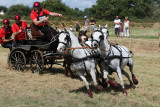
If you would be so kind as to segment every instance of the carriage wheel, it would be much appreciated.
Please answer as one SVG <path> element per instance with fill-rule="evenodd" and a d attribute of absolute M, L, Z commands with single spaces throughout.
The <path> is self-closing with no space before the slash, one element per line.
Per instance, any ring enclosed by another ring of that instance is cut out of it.
<path fill-rule="evenodd" d="M 44 60 L 42 52 L 38 50 L 35 50 L 31 52 L 30 63 L 30 68 L 33 74 L 36 70 L 39 74 L 43 74 L 42 73 L 44 66 Z"/>
<path fill-rule="evenodd" d="M 20 51 L 13 51 L 9 54 L 8 59 L 8 64 L 9 68 L 14 69 L 21 71 L 25 71 L 24 70 L 26 66 L 26 59 L 24 53 Z"/>
<path fill-rule="evenodd" d="M 48 57 L 45 61 L 45 68 L 50 71 L 51 71 L 51 69 L 53 65 L 55 59 L 52 58 L 48 59 Z"/>

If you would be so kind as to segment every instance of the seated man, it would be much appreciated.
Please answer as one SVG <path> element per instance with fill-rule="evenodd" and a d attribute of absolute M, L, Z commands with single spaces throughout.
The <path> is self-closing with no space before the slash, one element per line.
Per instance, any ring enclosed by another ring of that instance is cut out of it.
<path fill-rule="evenodd" d="M 26 41 L 25 40 L 29 38 L 26 32 L 25 33 L 25 29 L 30 27 L 30 25 L 23 21 L 21 21 L 21 16 L 19 15 L 15 15 L 15 17 L 14 18 L 16 23 L 14 23 L 12 29 L 13 29 L 13 33 L 15 37 L 15 40 L 18 46 L 21 45 L 25 45 L 26 43 Z"/>
<path fill-rule="evenodd" d="M 35 2 L 33 5 L 34 9 L 31 13 L 31 18 L 33 22 L 40 31 L 46 35 L 48 42 L 50 42 L 53 37 L 53 35 L 55 36 L 57 34 L 59 33 L 51 27 L 49 27 L 47 22 L 49 17 L 46 15 L 57 16 L 62 17 L 62 15 L 58 13 L 51 12 L 45 9 L 42 9 L 40 4 L 39 2 Z"/>
<path fill-rule="evenodd" d="M 0 44 L 3 46 L 1 47 L 8 48 L 10 49 L 11 52 L 13 46 L 12 43 L 14 39 L 12 36 L 12 27 L 8 24 L 10 24 L 10 21 L 8 19 L 4 19 L 3 21 L 3 25 L 4 25 L 0 30 Z"/>

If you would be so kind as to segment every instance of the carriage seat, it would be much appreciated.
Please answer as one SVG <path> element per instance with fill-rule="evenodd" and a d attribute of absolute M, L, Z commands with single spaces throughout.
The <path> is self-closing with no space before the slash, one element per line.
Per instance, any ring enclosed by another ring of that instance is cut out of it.
<path fill-rule="evenodd" d="M 38 49 L 42 51 L 51 51 L 49 50 L 56 51 L 57 50 L 58 42 L 59 42 L 58 39 L 56 39 L 54 40 L 49 43 L 48 43 L 41 45 L 31 45 L 31 48 L 34 49 Z"/>
<path fill-rule="evenodd" d="M 31 24 L 30 25 L 32 37 L 32 40 L 42 40 L 43 37 L 44 39 L 44 33 L 42 33 L 37 27 L 36 29 L 36 24 L 35 26 L 33 23 Z"/>

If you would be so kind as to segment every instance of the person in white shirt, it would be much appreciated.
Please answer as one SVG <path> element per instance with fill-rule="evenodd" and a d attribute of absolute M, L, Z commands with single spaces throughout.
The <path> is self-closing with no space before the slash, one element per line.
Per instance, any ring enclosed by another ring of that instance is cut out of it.
<path fill-rule="evenodd" d="M 124 26 L 124 31 L 125 37 L 129 38 L 130 34 L 130 28 L 129 30 L 130 24 L 130 20 L 129 22 L 128 17 L 125 17 Z"/>
<path fill-rule="evenodd" d="M 71 24 L 69 29 L 72 33 L 74 31 L 72 26 Z"/>
<path fill-rule="evenodd" d="M 115 29 L 115 33 L 116 37 L 120 37 L 120 23 L 121 21 L 117 15 L 115 21 L 114 19 Z"/>

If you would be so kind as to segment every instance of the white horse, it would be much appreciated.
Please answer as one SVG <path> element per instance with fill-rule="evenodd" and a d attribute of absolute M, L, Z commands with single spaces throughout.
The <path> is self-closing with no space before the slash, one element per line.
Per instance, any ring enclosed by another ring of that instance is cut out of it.
<path fill-rule="evenodd" d="M 106 80 L 107 79 L 108 73 L 112 72 L 113 71 L 117 72 L 118 76 L 119 77 L 121 86 L 122 86 L 124 95 L 127 95 L 127 92 L 125 88 L 122 76 L 123 71 L 125 74 L 125 71 L 123 70 L 126 65 L 128 66 L 130 71 L 132 75 L 132 76 L 133 83 L 131 82 L 131 80 L 130 79 L 130 84 L 133 85 L 134 82 L 135 85 L 139 84 L 138 83 L 138 81 L 133 73 L 133 61 L 131 57 L 131 55 L 127 48 L 123 46 L 118 45 L 114 45 L 110 46 L 107 40 L 108 35 L 105 35 L 108 33 L 103 32 L 106 30 L 102 29 L 102 31 L 98 30 L 95 30 L 92 35 L 92 47 L 94 48 L 98 48 L 98 45 L 101 51 L 101 55 L 104 59 L 104 61 L 105 65 L 101 67 L 103 67 L 103 76 Z"/>
<path fill-rule="evenodd" d="M 103 88 L 102 86 L 98 86 L 96 79 L 95 71 L 95 67 L 96 63 L 95 65 L 96 62 L 94 58 L 92 58 L 91 54 L 92 52 L 87 49 L 83 49 L 80 47 L 83 47 L 79 44 L 78 39 L 73 33 L 69 31 L 70 32 L 64 31 L 66 32 L 61 32 L 59 35 L 58 40 L 59 38 L 59 43 L 57 49 L 59 53 L 63 53 L 68 48 L 72 48 L 74 49 L 70 49 L 70 52 L 72 57 L 73 63 L 72 61 L 72 66 L 76 71 L 76 72 L 83 81 L 84 82 L 86 87 L 88 91 L 88 95 L 92 98 L 93 96 L 91 91 L 89 87 L 89 84 L 86 79 L 84 75 L 85 72 L 88 72 L 91 76 L 93 80 L 94 84 L 94 87 L 95 85 L 100 92 L 101 90 L 102 92 Z M 78 49 L 75 49 L 76 48 Z"/>

